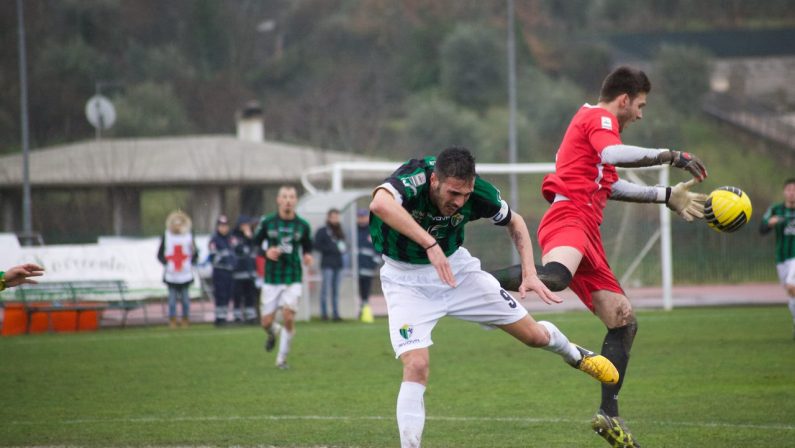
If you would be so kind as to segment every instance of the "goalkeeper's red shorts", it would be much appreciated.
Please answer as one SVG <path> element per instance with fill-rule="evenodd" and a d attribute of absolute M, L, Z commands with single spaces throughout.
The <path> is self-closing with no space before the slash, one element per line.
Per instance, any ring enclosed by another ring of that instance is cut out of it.
<path fill-rule="evenodd" d="M 577 249 L 583 256 L 578 268 L 575 272 L 569 287 L 593 313 L 592 292 L 605 290 L 625 295 L 623 290 L 610 267 L 605 254 L 598 225 L 583 216 L 581 211 L 572 203 L 568 201 L 561 201 L 553 204 L 545 214 L 539 226 L 538 233 L 538 239 L 544 255 L 555 247 L 568 246 Z"/>

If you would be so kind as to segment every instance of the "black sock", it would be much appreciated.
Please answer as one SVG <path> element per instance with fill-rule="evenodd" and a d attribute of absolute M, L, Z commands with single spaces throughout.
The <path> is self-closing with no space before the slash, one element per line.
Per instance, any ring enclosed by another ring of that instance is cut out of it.
<path fill-rule="evenodd" d="M 617 384 L 611 385 L 602 384 L 602 399 L 600 408 L 609 416 L 616 417 L 619 415 L 618 404 L 618 394 L 624 381 L 631 349 L 637 329 L 637 324 L 634 322 L 625 326 L 608 330 L 603 343 L 601 354 L 610 360 L 615 366 L 619 373 L 619 380 Z"/>
<path fill-rule="evenodd" d="M 563 264 L 556 262 L 550 262 L 544 265 L 535 265 L 538 277 L 549 289 L 556 292 L 564 290 L 568 286 L 572 279 L 572 274 Z M 488 272 L 495 277 L 503 288 L 509 291 L 517 291 L 522 281 L 522 266 L 519 264 L 504 268 Z"/>
<path fill-rule="evenodd" d="M 572 279 L 572 274 L 565 265 L 553 261 L 542 266 L 536 265 L 537 274 L 539 278 L 551 291 L 558 292 L 563 290 L 568 287 Z"/>

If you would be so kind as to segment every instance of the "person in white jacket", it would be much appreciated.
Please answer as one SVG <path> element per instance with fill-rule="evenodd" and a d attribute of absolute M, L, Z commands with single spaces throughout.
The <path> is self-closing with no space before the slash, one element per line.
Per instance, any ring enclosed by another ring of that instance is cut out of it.
<path fill-rule="evenodd" d="M 198 259 L 198 252 L 192 232 L 192 222 L 189 216 L 180 209 L 169 214 L 166 220 L 166 229 L 161 239 L 161 243 L 158 252 L 158 259 L 164 266 L 163 281 L 168 285 L 169 323 L 171 328 L 177 328 L 177 317 L 176 306 L 178 299 L 181 303 L 182 309 L 181 327 L 189 326 L 190 304 L 189 287 L 194 280 L 193 269 Z"/>

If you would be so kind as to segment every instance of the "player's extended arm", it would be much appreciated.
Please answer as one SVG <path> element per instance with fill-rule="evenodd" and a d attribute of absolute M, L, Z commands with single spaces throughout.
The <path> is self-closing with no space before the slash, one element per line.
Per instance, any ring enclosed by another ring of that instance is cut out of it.
<path fill-rule="evenodd" d="M 435 268 L 441 280 L 452 287 L 456 286 L 455 279 L 446 256 L 439 246 L 435 238 L 422 228 L 396 200 L 392 193 L 384 188 L 378 188 L 374 194 L 370 206 L 370 211 L 380 218 L 386 225 L 410 239 L 426 249 L 426 253 L 431 263 Z"/>
<path fill-rule="evenodd" d="M 311 236 L 311 231 L 309 227 L 305 228 L 301 243 L 303 255 L 303 264 L 307 266 L 313 266 L 313 258 L 312 254 L 313 246 L 313 242 Z"/>
<path fill-rule="evenodd" d="M 654 166 L 668 164 L 687 171 L 696 179 L 700 182 L 704 180 L 707 176 L 707 171 L 702 161 L 696 156 L 686 152 L 664 149 L 660 149 L 646 148 L 621 144 L 606 146 L 601 153 L 601 159 L 603 163 L 626 168 Z"/>
<path fill-rule="evenodd" d="M 759 229 L 760 234 L 765 235 L 769 233 L 779 222 L 782 222 L 778 216 L 773 214 L 773 207 L 771 206 L 765 213 L 762 218 Z"/>
<path fill-rule="evenodd" d="M 267 229 L 265 225 L 265 218 L 261 219 L 256 228 L 252 237 L 252 241 L 254 246 L 261 249 L 263 241 L 265 241 L 267 236 Z"/>
<path fill-rule="evenodd" d="M 3 288 L 17 286 L 23 284 L 36 284 L 37 282 L 29 277 L 36 277 L 44 275 L 44 268 L 36 264 L 31 263 L 27 263 L 10 268 L 0 276 Z"/>
<path fill-rule="evenodd" d="M 672 187 L 652 186 L 645 186 L 619 179 L 612 186 L 610 199 L 628 202 L 651 203 L 665 203 L 667 207 L 689 222 L 695 219 L 702 219 L 704 214 L 704 206 L 707 196 L 703 194 L 690 192 L 689 189 L 696 183 L 696 179 L 680 183 Z"/>
<path fill-rule="evenodd" d="M 553 293 L 538 277 L 536 270 L 532 248 L 532 243 L 527 226 L 523 218 L 513 210 L 511 214 L 511 219 L 507 226 L 509 233 L 520 256 L 521 264 L 518 266 L 520 270 L 519 285 L 514 289 L 510 289 L 517 291 L 522 299 L 525 298 L 527 290 L 532 290 L 546 303 L 561 303 L 563 300 Z"/>

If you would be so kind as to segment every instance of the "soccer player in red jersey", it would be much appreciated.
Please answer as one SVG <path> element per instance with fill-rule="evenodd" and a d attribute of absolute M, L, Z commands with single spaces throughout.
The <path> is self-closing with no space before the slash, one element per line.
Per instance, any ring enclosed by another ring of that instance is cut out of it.
<path fill-rule="evenodd" d="M 582 106 L 572 119 L 556 155 L 556 172 L 545 176 L 542 186 L 542 194 L 551 205 L 541 221 L 538 231 L 543 266 L 537 266 L 538 275 L 551 290 L 558 291 L 570 287 L 582 301 L 608 327 L 601 354 L 611 360 L 620 372 L 618 384 L 602 386 L 602 399 L 600 407 L 592 422 L 593 429 L 614 447 L 638 447 L 638 443 L 619 416 L 617 398 L 625 377 L 630 352 L 637 329 L 636 319 L 631 304 L 610 268 L 603 247 L 600 231 L 604 208 L 608 200 L 665 204 L 687 221 L 703 218 L 705 195 L 689 192 L 690 187 L 708 176 L 703 163 L 693 155 L 676 150 L 643 148 L 623 144 L 619 135 L 628 125 L 642 118 L 651 84 L 642 71 L 627 67 L 619 67 L 607 76 L 603 83 L 598 104 Z M 620 179 L 615 167 L 641 167 L 667 164 L 686 170 L 695 178 L 672 187 L 643 186 Z M 514 289 L 517 266 L 492 273 L 505 289 Z"/>

